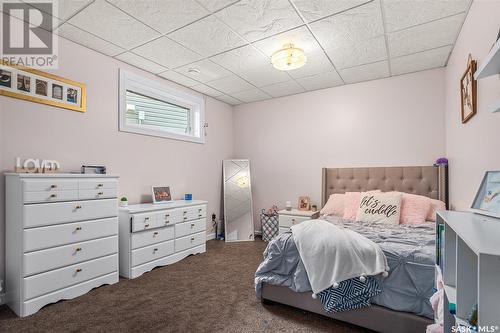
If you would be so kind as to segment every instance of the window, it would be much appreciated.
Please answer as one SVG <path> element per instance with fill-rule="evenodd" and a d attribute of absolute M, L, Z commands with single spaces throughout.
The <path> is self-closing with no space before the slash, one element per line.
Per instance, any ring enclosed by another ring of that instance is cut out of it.
<path fill-rule="evenodd" d="M 120 75 L 120 131 L 142 134 L 200 143 L 204 143 L 204 98 L 176 90 L 165 84 L 161 84 L 121 70 Z"/>

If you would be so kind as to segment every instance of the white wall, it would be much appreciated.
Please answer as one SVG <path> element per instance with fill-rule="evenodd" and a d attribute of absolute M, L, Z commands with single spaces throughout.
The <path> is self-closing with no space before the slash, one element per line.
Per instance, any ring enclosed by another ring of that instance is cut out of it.
<path fill-rule="evenodd" d="M 478 61 L 478 67 L 485 58 L 495 40 L 500 27 L 500 1 L 486 0 L 475 0 L 471 7 L 449 61 L 446 70 L 446 152 L 450 162 L 450 199 L 453 207 L 460 210 L 469 208 L 482 178 L 486 170 L 500 170 L 500 113 L 492 114 L 490 110 L 493 104 L 500 100 L 500 76 L 496 75 L 477 81 L 477 114 L 465 124 L 461 123 L 460 112 L 461 108 L 459 82 L 465 70 L 469 53 Z"/>
<path fill-rule="evenodd" d="M 251 164 L 255 220 L 260 210 L 277 203 L 281 208 L 288 199 L 296 206 L 299 195 L 309 195 L 314 203 L 320 204 L 321 188 L 321 168 L 328 167 L 431 165 L 445 153 L 444 132 L 444 69 L 435 69 L 418 73 L 333 88 L 237 106 L 234 113 L 234 150 L 237 158 L 250 158 Z"/>
<path fill-rule="evenodd" d="M 120 195 L 127 196 L 131 204 L 150 199 L 151 185 L 171 185 L 173 198 L 182 198 L 185 192 L 193 193 L 194 198 L 209 200 L 207 214 L 216 213 L 219 217 L 222 175 L 222 160 L 232 157 L 232 107 L 208 97 L 206 101 L 206 119 L 209 124 L 205 145 L 127 133 L 118 131 L 118 68 L 124 68 L 149 78 L 181 88 L 169 82 L 61 38 L 59 52 L 60 69 L 53 73 L 87 84 L 87 113 L 81 113 L 6 97 L 0 97 L 1 118 L 0 123 L 0 172 L 14 169 L 15 156 L 58 159 L 64 171 L 78 171 L 82 164 L 101 164 L 107 166 L 108 172 L 120 175 Z M 4 201 L 0 196 L 0 279 L 4 273 Z M 0 182 L 3 193 L 3 176 Z M 207 233 L 213 232 L 207 227 Z"/>

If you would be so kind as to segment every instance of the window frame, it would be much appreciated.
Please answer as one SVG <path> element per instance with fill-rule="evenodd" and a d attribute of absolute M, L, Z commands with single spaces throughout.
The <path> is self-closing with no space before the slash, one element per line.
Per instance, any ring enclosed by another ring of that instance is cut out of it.
<path fill-rule="evenodd" d="M 167 84 L 157 82 L 120 69 L 119 80 L 119 131 L 144 135 L 204 144 L 205 142 L 205 132 L 204 128 L 205 120 L 205 101 L 204 97 L 180 91 Z M 190 122 L 191 134 L 181 134 L 139 125 L 127 124 L 126 119 L 127 106 L 126 99 L 126 94 L 127 90 L 150 98 L 188 108 L 190 113 Z M 199 136 L 195 136 L 194 132 L 199 132 Z"/>

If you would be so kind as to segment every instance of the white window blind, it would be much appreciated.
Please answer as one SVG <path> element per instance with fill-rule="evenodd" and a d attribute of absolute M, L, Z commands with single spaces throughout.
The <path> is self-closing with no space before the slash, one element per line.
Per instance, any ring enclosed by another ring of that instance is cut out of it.
<path fill-rule="evenodd" d="M 191 132 L 190 119 L 190 108 L 184 107 L 166 102 L 146 96 L 127 90 L 126 93 L 126 103 L 127 107 L 126 116 L 126 122 L 130 125 L 141 125 L 155 127 L 161 130 L 182 134 L 187 134 Z"/>
<path fill-rule="evenodd" d="M 120 131 L 199 143 L 205 143 L 204 120 L 204 110 L 205 102 L 202 96 L 194 93 L 177 90 L 167 83 L 147 79 L 135 74 L 120 70 L 120 93 L 119 126 Z"/>

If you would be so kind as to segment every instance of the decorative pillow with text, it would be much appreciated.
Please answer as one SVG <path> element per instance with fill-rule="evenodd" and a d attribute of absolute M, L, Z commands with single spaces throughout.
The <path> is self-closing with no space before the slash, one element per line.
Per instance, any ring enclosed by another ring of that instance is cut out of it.
<path fill-rule="evenodd" d="M 356 221 L 383 223 L 397 225 L 399 224 L 401 212 L 401 203 L 402 197 L 401 193 L 392 192 L 390 193 L 369 193 L 363 192 L 361 194 L 361 198 L 356 217 Z"/>

